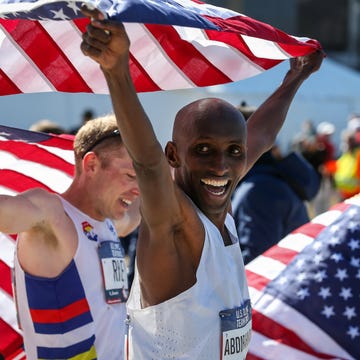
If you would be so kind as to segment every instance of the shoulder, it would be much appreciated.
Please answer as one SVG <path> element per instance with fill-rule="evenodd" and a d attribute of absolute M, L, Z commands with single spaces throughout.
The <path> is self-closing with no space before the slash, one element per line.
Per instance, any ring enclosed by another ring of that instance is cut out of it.
<path fill-rule="evenodd" d="M 38 220 L 44 223 L 49 223 L 56 222 L 59 215 L 64 212 L 62 203 L 59 195 L 53 193 L 41 188 L 36 188 L 24 192 L 18 196 L 22 196 L 25 201 L 30 205 L 29 209 L 35 213 Z"/>
<path fill-rule="evenodd" d="M 32 202 L 32 203 L 45 206 L 46 208 L 50 205 L 52 206 L 56 204 L 61 204 L 61 202 L 59 196 L 44 189 L 40 188 L 35 188 L 26 191 L 20 194 L 20 196 L 22 196 L 26 198 Z"/>

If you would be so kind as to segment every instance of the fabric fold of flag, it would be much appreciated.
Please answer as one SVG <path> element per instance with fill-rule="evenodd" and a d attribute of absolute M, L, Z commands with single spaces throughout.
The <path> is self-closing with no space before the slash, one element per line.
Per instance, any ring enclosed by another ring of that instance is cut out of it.
<path fill-rule="evenodd" d="M 43 0 L 33 1 L 1 0 L 0 5 L 0 95 L 41 92 L 77 92 L 107 94 L 108 90 L 102 74 L 97 64 L 80 52 L 81 37 L 89 20 L 83 17 L 79 8 L 83 4 L 100 9 L 110 20 L 123 22 L 129 35 L 131 43 L 130 67 L 136 90 L 140 92 L 181 89 L 209 86 L 233 82 L 257 75 L 292 57 L 303 56 L 322 48 L 315 39 L 292 36 L 272 26 L 226 8 L 217 7 L 195 0 L 170 0 L 157 2 L 150 0 L 117 0 L 83 1 Z"/>
<path fill-rule="evenodd" d="M 253 335 L 247 360 L 264 360 L 287 359 L 306 360 L 325 359 L 354 360 L 360 358 L 360 300 L 360 195 L 338 204 L 290 234 L 273 247 L 247 265 L 246 269 L 253 308 Z"/>

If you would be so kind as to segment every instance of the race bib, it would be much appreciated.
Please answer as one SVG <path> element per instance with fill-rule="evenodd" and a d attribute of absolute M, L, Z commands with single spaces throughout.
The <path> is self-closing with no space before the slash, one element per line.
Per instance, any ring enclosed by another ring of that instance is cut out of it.
<path fill-rule="evenodd" d="M 125 254 L 120 242 L 109 241 L 105 241 L 100 243 L 98 250 L 101 262 L 106 302 L 110 304 L 115 303 L 126 302 L 128 295 L 128 281 Z"/>
<path fill-rule="evenodd" d="M 251 330 L 252 326 L 251 315 L 251 307 L 250 300 L 247 300 L 242 306 L 231 309 L 224 310 L 219 313 L 221 321 L 221 360 L 245 360 L 248 350 L 251 337 Z"/>

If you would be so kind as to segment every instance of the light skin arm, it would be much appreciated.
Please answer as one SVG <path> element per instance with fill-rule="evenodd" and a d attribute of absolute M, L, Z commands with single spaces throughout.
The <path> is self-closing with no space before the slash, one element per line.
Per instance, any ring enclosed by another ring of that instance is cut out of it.
<path fill-rule="evenodd" d="M 77 243 L 76 238 L 76 230 L 71 220 L 66 216 L 59 198 L 43 189 L 37 189 L 29 190 L 15 196 L 0 195 L 0 231 L 4 233 L 13 234 L 18 234 L 17 247 L 17 253 L 18 259 L 23 269 L 27 272 L 33 275 L 45 277 L 51 277 L 58 276 L 68 264 L 76 250 Z"/>
<path fill-rule="evenodd" d="M 12 234 L 26 231 L 32 228 L 39 226 L 44 223 L 45 219 L 44 207 L 41 206 L 43 201 L 45 201 L 45 197 L 42 190 L 36 189 L 34 190 L 30 190 L 15 196 L 0 195 L 0 231 L 6 233 Z"/>
<path fill-rule="evenodd" d="M 248 156 L 247 171 L 251 168 L 256 161 L 261 155 L 272 147 L 281 128 L 286 118 L 290 106 L 298 90 L 302 84 L 309 76 L 320 68 L 324 55 L 321 51 L 317 51 L 307 56 L 290 59 L 290 68 L 284 78 L 282 83 L 273 93 L 254 113 L 248 120 L 247 124 L 248 132 L 247 144 L 248 148 Z"/>

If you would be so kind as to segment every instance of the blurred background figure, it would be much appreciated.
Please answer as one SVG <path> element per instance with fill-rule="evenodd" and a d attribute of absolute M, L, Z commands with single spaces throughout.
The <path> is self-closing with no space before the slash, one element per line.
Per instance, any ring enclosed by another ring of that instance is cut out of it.
<path fill-rule="evenodd" d="M 342 140 L 343 142 L 342 151 L 339 157 L 336 161 L 333 175 L 335 186 L 339 194 L 341 200 L 344 200 L 353 196 L 360 192 L 360 118 L 353 118 L 353 121 L 350 120 L 346 129 L 342 133 Z"/>
<path fill-rule="evenodd" d="M 309 120 L 305 120 L 302 126 L 301 134 L 295 137 L 292 143 L 292 149 L 300 152 L 303 156 L 313 167 L 317 172 L 321 180 L 320 188 L 316 196 L 310 203 L 309 208 L 311 217 L 326 211 L 331 205 L 339 201 L 338 194 L 335 187 L 333 178 L 334 166 L 337 155 L 337 150 L 334 142 L 332 138 L 336 130 L 333 123 L 326 121 L 321 122 L 316 126 Z"/>
<path fill-rule="evenodd" d="M 312 121 L 310 119 L 306 119 L 301 125 L 301 129 L 299 133 L 294 138 L 292 144 L 292 149 L 299 152 L 303 154 L 313 149 L 313 144 L 315 143 L 316 137 L 316 128 Z"/>
<path fill-rule="evenodd" d="M 342 153 L 348 150 L 348 145 L 349 137 L 354 134 L 358 131 L 360 131 L 360 114 L 355 113 L 351 113 L 348 117 L 346 127 L 342 130 L 341 134 L 340 143 L 339 149 L 340 147 L 340 152 Z"/>
<path fill-rule="evenodd" d="M 242 101 L 238 107 L 239 110 L 243 115 L 246 121 L 255 111 L 257 107 L 248 105 L 246 101 Z"/>
<path fill-rule="evenodd" d="M 332 137 L 335 131 L 335 127 L 332 123 L 325 121 L 318 123 L 316 130 L 316 140 L 319 149 L 323 150 L 324 154 L 323 164 L 327 162 L 327 161 L 331 161 L 335 159 L 336 154 L 336 150 Z"/>
<path fill-rule="evenodd" d="M 85 109 L 82 114 L 81 121 L 79 125 L 74 127 L 69 130 L 69 134 L 71 134 L 75 135 L 80 127 L 88 121 L 93 119 L 95 118 L 95 114 L 93 110 L 91 109 Z"/>
<path fill-rule="evenodd" d="M 321 156 L 317 157 L 319 161 L 316 168 L 321 177 L 321 185 L 318 193 L 311 203 L 311 208 L 314 216 L 322 213 L 326 211 L 335 203 L 339 202 L 339 196 L 334 184 L 333 175 L 334 162 L 335 162 L 337 155 L 336 147 L 333 141 L 333 135 L 335 132 L 335 127 L 331 122 L 323 121 L 318 124 L 316 130 L 316 147 Z M 305 159 L 308 154 L 304 154 Z"/>
<path fill-rule="evenodd" d="M 293 230 L 309 221 L 307 202 L 314 198 L 320 187 L 320 176 L 312 165 L 298 152 L 293 151 L 284 157 L 278 145 L 261 156 L 248 173 L 240 182 L 233 195 L 232 206 L 233 215 L 245 264 L 264 252 L 279 241 Z M 251 109 L 251 111 L 243 113 L 247 120 L 255 109 L 243 104 L 238 107 L 240 111 Z"/>
<path fill-rule="evenodd" d="M 282 158 L 278 148 L 274 147 L 273 149 L 263 154 L 239 184 L 234 193 L 232 202 L 234 218 L 245 264 L 246 264 L 278 242 L 293 230 L 309 221 L 309 217 L 306 202 L 314 198 L 320 188 L 320 178 L 315 170 L 301 154 L 293 152 Z"/>
<path fill-rule="evenodd" d="M 301 153 L 313 166 L 318 172 L 320 176 L 323 175 L 323 168 L 326 162 L 335 159 L 335 146 L 332 141 L 332 136 L 335 131 L 335 126 L 329 122 L 321 122 L 315 127 L 311 120 L 305 120 L 302 125 L 300 134 L 294 138 L 292 145 L 292 149 Z"/>
<path fill-rule="evenodd" d="M 60 135 L 66 133 L 66 132 L 60 125 L 55 122 L 51 121 L 47 119 L 43 119 L 34 123 L 30 126 L 29 130 L 33 131 L 42 132 Z"/>
<path fill-rule="evenodd" d="M 132 285 L 135 271 L 135 265 L 136 247 L 138 235 L 138 226 L 135 230 L 126 236 L 122 237 L 120 237 L 120 240 L 125 251 L 125 252 L 127 263 L 128 286 L 129 290 L 130 290 Z"/>

